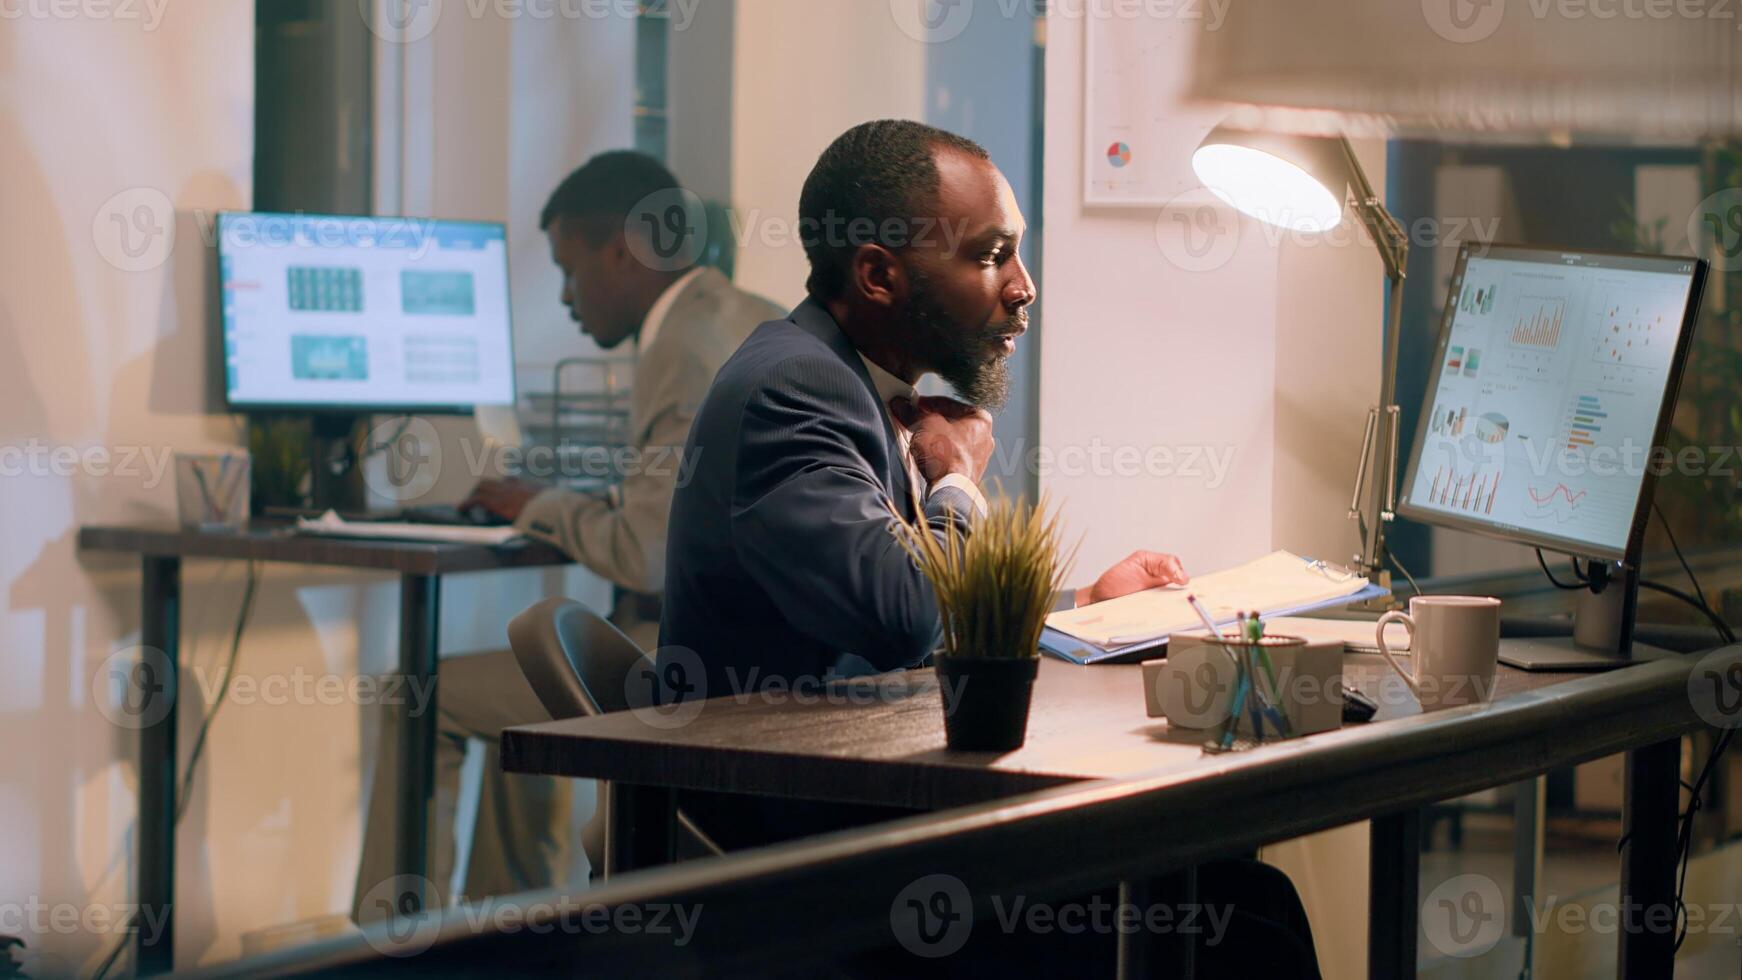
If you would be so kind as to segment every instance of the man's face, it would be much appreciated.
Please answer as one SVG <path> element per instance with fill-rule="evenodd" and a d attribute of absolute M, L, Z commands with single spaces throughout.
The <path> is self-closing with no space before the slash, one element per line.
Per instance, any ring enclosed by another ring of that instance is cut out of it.
<path fill-rule="evenodd" d="M 1011 188 L 993 163 L 943 149 L 936 154 L 940 180 L 936 204 L 940 227 L 902 252 L 910 283 L 905 314 L 922 360 L 970 403 L 993 411 L 1003 406 L 1010 389 L 1009 361 L 1017 339 L 1027 328 L 1027 308 L 1035 299 L 1035 286 L 1017 252 L 1027 229 Z"/>
<path fill-rule="evenodd" d="M 637 330 L 640 321 L 625 311 L 628 303 L 626 280 L 618 266 L 627 252 L 619 235 L 597 248 L 591 246 L 573 221 L 556 219 L 545 229 L 553 261 L 563 273 L 561 301 L 584 332 L 602 349 L 614 349 Z"/>

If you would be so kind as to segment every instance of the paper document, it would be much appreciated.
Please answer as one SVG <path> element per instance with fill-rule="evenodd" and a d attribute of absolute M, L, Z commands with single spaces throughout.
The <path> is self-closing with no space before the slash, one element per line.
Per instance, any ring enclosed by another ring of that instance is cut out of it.
<path fill-rule="evenodd" d="M 1353 595 L 1366 588 L 1368 580 L 1309 561 L 1285 551 L 1278 551 L 1238 567 L 1194 577 L 1185 590 L 1158 588 L 1051 614 L 1045 623 L 1049 628 L 1104 647 L 1115 647 L 1203 627 L 1187 600 L 1193 594 L 1219 625 L 1231 622 L 1238 611 L 1260 612 L 1300 609 Z"/>
<path fill-rule="evenodd" d="M 318 519 L 298 518 L 297 526 L 298 533 L 347 537 L 422 541 L 440 543 L 485 545 L 492 546 L 501 545 L 520 537 L 522 533 L 511 526 L 463 526 L 393 522 L 347 521 L 330 509 Z"/>

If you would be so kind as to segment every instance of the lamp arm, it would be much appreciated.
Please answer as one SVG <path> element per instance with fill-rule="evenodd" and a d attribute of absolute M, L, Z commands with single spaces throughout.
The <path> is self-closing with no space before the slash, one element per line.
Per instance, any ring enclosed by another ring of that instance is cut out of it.
<path fill-rule="evenodd" d="M 1371 439 L 1365 439 L 1355 493 L 1362 549 L 1355 562 L 1370 579 L 1379 579 L 1384 573 L 1385 540 L 1384 525 L 1394 518 L 1400 436 L 1400 409 L 1395 403 L 1401 329 L 1403 287 L 1406 276 L 1409 242 L 1407 233 L 1376 194 L 1347 137 L 1340 139 L 1355 196 L 1354 209 L 1375 243 L 1390 284 L 1382 360 L 1383 364 L 1379 402 L 1374 412 L 1378 428 Z M 1370 433 L 1375 420 L 1369 419 Z"/>
<path fill-rule="evenodd" d="M 1355 209 L 1362 222 L 1375 242 L 1385 266 L 1387 277 L 1396 283 L 1405 278 L 1409 243 L 1407 234 L 1402 226 L 1386 208 L 1372 186 L 1348 139 L 1344 136 L 1339 138 L 1356 198 Z"/>

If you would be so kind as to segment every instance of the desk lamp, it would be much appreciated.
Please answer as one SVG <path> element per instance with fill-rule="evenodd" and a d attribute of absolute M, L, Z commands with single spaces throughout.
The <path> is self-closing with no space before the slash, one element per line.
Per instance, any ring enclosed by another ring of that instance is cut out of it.
<path fill-rule="evenodd" d="M 1409 243 L 1406 232 L 1378 198 L 1346 137 L 1327 138 L 1242 131 L 1220 125 L 1203 140 L 1192 156 L 1193 171 L 1206 188 L 1234 209 L 1265 223 L 1304 233 L 1324 232 L 1342 222 L 1346 199 L 1377 247 L 1389 282 L 1389 309 L 1385 330 L 1379 403 L 1369 409 L 1348 517 L 1357 522 L 1362 544 L 1351 568 L 1376 583 L 1389 586 L 1389 574 L 1385 567 L 1385 523 L 1394 520 L 1400 416 L 1395 393 L 1402 298 Z"/>

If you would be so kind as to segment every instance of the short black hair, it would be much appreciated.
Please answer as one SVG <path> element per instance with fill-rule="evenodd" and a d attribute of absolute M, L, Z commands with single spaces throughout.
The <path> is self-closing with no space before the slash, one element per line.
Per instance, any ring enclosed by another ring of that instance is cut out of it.
<path fill-rule="evenodd" d="M 540 215 L 539 228 L 548 230 L 554 220 L 563 219 L 565 226 L 572 221 L 591 247 L 598 248 L 623 229 L 632 209 L 640 201 L 659 192 L 681 192 L 681 186 L 674 175 L 658 159 L 637 151 L 617 150 L 596 155 L 567 176 L 551 194 Z"/>
<path fill-rule="evenodd" d="M 811 268 L 806 290 L 820 298 L 836 298 L 845 287 L 851 260 L 860 245 L 877 244 L 899 251 L 909 240 L 884 240 L 893 220 L 900 236 L 913 236 L 916 219 L 941 216 L 934 214 L 940 177 L 933 152 L 941 147 L 984 160 L 991 157 L 976 141 L 912 120 L 880 120 L 857 125 L 835 140 L 822 154 L 804 183 L 799 206 L 799 231 Z"/>

